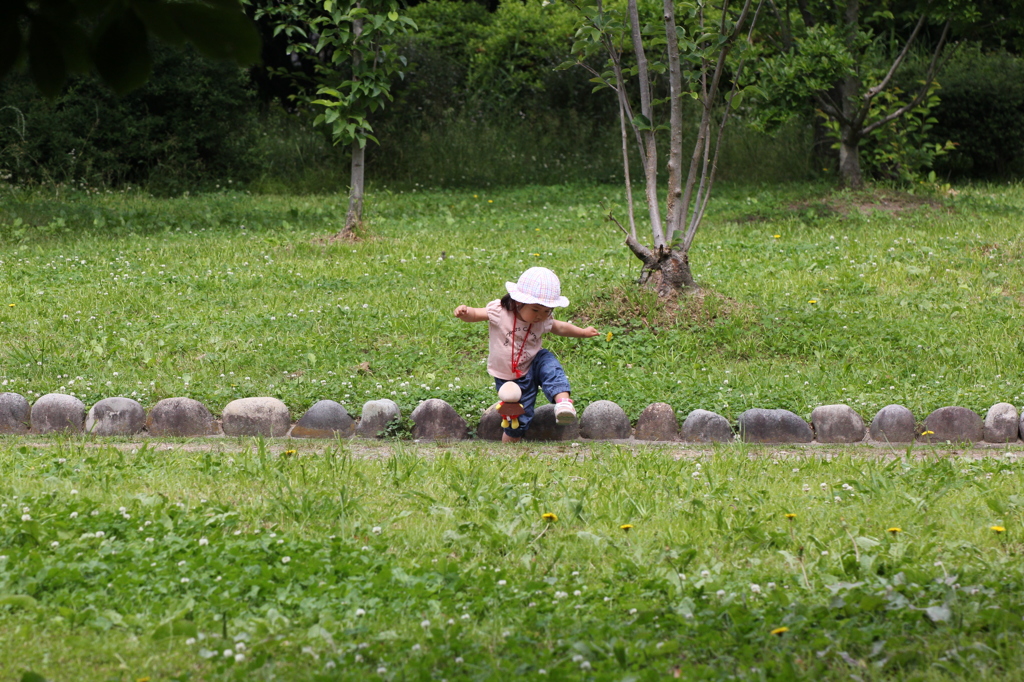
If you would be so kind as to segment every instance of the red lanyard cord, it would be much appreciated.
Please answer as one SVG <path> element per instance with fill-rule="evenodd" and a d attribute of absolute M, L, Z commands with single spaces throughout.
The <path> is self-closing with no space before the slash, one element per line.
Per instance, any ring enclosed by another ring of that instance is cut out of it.
<path fill-rule="evenodd" d="M 515 348 L 515 335 L 517 319 L 513 312 L 513 322 L 512 339 L 511 368 L 514 375 L 517 379 L 523 376 L 523 373 L 519 371 L 518 367 L 525 345 L 527 339 L 530 333 L 532 327 L 532 323 L 528 325 L 524 334 L 519 350 L 517 355 Z"/>

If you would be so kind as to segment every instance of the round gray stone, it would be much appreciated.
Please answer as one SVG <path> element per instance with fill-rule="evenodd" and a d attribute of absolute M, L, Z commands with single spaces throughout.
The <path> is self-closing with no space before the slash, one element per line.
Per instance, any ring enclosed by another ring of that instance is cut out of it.
<path fill-rule="evenodd" d="M 816 439 L 820 443 L 854 443 L 862 441 L 867 433 L 864 422 L 860 415 L 847 405 L 838 404 L 817 407 L 812 411 L 811 419 Z"/>
<path fill-rule="evenodd" d="M 657 402 L 651 404 L 644 409 L 638 418 L 634 436 L 637 440 L 658 441 L 676 441 L 679 437 L 679 422 L 674 410 L 671 406 L 663 402 Z"/>
<path fill-rule="evenodd" d="M 222 411 L 222 428 L 225 436 L 249 436 L 282 437 L 287 435 L 291 422 L 290 413 L 287 407 L 281 400 L 271 397 L 251 397 L 231 401 Z"/>
<path fill-rule="evenodd" d="M 401 418 L 401 410 L 395 402 L 389 399 L 367 401 L 363 406 L 360 420 L 356 428 L 356 434 L 361 437 L 368 438 L 376 438 L 380 436 L 391 422 Z"/>
<path fill-rule="evenodd" d="M 869 433 L 872 440 L 893 443 L 909 443 L 914 441 L 916 437 L 916 425 L 914 417 L 911 411 L 903 405 L 890 404 L 882 408 L 875 416 L 870 426 Z"/>
<path fill-rule="evenodd" d="M 605 400 L 599 400 L 588 404 L 579 420 L 580 434 L 583 438 L 598 440 L 628 439 L 631 434 L 631 427 L 629 419 L 624 410 L 616 402 Z"/>
<path fill-rule="evenodd" d="M 948 442 L 977 442 L 982 440 L 984 435 L 984 422 L 978 414 L 966 408 L 953 406 L 939 408 L 928 415 L 923 424 L 923 431 L 933 433 L 921 436 L 923 441 L 936 443 Z"/>
<path fill-rule="evenodd" d="M 988 410 L 984 423 L 984 440 L 993 443 L 1005 443 L 1016 442 L 1019 430 L 1019 416 L 1015 406 L 1008 403 L 998 403 Z"/>
<path fill-rule="evenodd" d="M 746 442 L 767 443 L 804 443 L 813 441 L 813 433 L 810 424 L 794 413 L 783 409 L 772 409 L 752 408 L 741 413 L 738 419 L 739 430 L 742 440 Z"/>
<path fill-rule="evenodd" d="M 36 401 L 31 410 L 31 426 L 34 433 L 42 434 L 56 432 L 79 433 L 83 430 L 86 412 L 84 403 L 76 397 L 64 394 L 50 393 L 41 397 Z"/>
<path fill-rule="evenodd" d="M 174 397 L 161 400 L 151 409 L 147 417 L 146 427 L 151 436 L 190 437 L 218 435 L 220 431 L 218 424 L 210 412 L 201 402 L 185 397 Z"/>
<path fill-rule="evenodd" d="M 86 418 L 85 427 L 86 432 L 98 436 L 132 435 L 140 433 L 146 427 L 146 417 L 145 412 L 141 405 L 133 399 L 122 397 L 113 397 L 100 400 L 90 409 Z"/>
<path fill-rule="evenodd" d="M 320 400 L 312 406 L 293 427 L 290 435 L 294 438 L 324 438 L 351 437 L 355 432 L 355 422 L 342 405 L 332 400 Z"/>
<path fill-rule="evenodd" d="M 23 434 L 27 433 L 31 424 L 30 420 L 31 408 L 26 398 L 16 393 L 5 392 L 0 394 L 0 434 Z"/>
<path fill-rule="evenodd" d="M 412 431 L 413 438 L 423 440 L 462 440 L 467 438 L 468 428 L 467 422 L 445 401 L 441 399 L 433 398 L 424 401 L 415 408 L 410 417 L 414 424 Z"/>
<path fill-rule="evenodd" d="M 565 425 L 558 424 L 555 418 L 554 404 L 546 404 L 536 408 L 533 418 L 524 436 L 524 441 L 572 441 L 580 438 L 580 421 Z"/>
<path fill-rule="evenodd" d="M 688 442 L 731 442 L 734 436 L 732 427 L 726 418 L 716 413 L 701 409 L 695 409 L 689 413 L 681 428 L 680 440 Z"/>
<path fill-rule="evenodd" d="M 482 440 L 495 441 L 501 441 L 503 430 L 501 426 L 502 417 L 492 405 L 482 415 L 477 430 L 477 437 Z"/>

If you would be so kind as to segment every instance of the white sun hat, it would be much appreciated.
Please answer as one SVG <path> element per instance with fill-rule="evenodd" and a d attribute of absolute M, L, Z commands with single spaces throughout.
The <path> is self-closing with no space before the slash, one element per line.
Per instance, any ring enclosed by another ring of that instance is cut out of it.
<path fill-rule="evenodd" d="M 537 304 L 551 308 L 569 306 L 569 300 L 565 297 L 560 295 L 560 282 L 558 278 L 551 270 L 541 267 L 531 267 L 524 272 L 516 283 L 506 281 L 506 288 L 512 299 L 518 302 L 528 304 Z"/>

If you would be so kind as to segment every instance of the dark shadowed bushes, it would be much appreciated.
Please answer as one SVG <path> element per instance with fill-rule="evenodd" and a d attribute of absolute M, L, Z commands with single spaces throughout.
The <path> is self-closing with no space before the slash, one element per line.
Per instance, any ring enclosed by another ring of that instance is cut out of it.
<path fill-rule="evenodd" d="M 36 92 L 25 74 L 14 74 L 0 81 L 0 166 L 14 181 L 48 183 L 97 187 L 128 184 L 145 185 L 157 193 L 176 193 L 191 188 L 250 179 L 261 162 L 253 154 L 257 107 L 245 72 L 231 64 L 207 61 L 191 50 L 157 49 L 153 79 L 141 88 L 119 99 L 91 77 L 72 78 L 62 95 L 50 102 Z"/>

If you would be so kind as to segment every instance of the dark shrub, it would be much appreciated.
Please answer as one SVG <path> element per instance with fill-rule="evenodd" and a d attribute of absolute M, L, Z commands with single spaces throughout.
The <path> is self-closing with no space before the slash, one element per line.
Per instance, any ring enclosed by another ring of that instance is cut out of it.
<path fill-rule="evenodd" d="M 119 99 L 91 77 L 72 78 L 62 95 L 50 102 L 39 95 L 24 74 L 12 74 L 0 82 L 0 169 L 6 169 L 14 181 L 117 186 L 127 183 L 148 186 L 159 193 L 175 193 L 200 185 L 230 179 L 245 179 L 254 172 L 249 140 L 257 110 L 245 72 L 231 64 L 207 61 L 193 51 L 158 48 L 153 77 L 145 86 Z"/>

